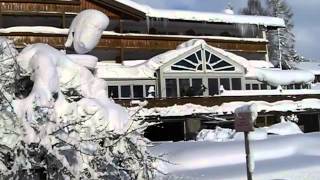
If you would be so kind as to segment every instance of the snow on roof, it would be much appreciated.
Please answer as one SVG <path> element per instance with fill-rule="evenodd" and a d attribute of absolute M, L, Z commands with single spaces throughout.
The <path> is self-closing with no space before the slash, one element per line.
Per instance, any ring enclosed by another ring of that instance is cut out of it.
<path fill-rule="evenodd" d="M 284 100 L 271 103 L 264 101 L 253 101 L 247 102 L 237 101 L 233 102 L 225 103 L 219 106 L 214 106 L 210 107 L 193 104 L 176 105 L 168 107 L 156 107 L 148 109 L 144 108 L 139 111 L 139 115 L 143 117 L 146 116 L 159 116 L 163 117 L 178 116 L 185 116 L 195 114 L 216 114 L 220 115 L 229 114 L 233 114 L 235 110 L 239 107 L 246 105 L 256 104 L 259 112 L 265 111 L 266 112 L 276 111 L 279 112 L 299 112 L 308 109 L 320 109 L 320 99 L 314 99 L 308 98 L 310 99 L 304 99 L 300 101 Z M 132 107 L 134 108 L 129 108 L 128 107 L 129 111 L 136 112 L 136 107 Z"/>
<path fill-rule="evenodd" d="M 227 23 L 246 24 L 250 24 L 267 26 L 280 27 L 285 27 L 285 23 L 283 19 L 279 18 L 263 16 L 259 16 L 237 15 L 221 13 L 204 12 L 194 11 L 181 10 L 165 9 L 161 9 L 151 8 L 150 6 L 144 5 L 134 2 L 130 0 L 114 0 L 123 4 L 131 7 L 141 12 L 145 13 L 147 17 L 158 18 L 172 19 L 176 20 L 197 21 L 202 21 L 220 23 Z"/>
<path fill-rule="evenodd" d="M 249 62 L 253 67 L 262 68 L 274 68 L 274 66 L 271 62 L 263 60 L 249 60 Z"/>
<path fill-rule="evenodd" d="M 153 37 L 167 37 L 172 38 L 201 39 L 206 39 L 234 41 L 238 41 L 259 42 L 269 42 L 265 39 L 261 38 L 244 38 L 234 37 L 214 36 L 200 36 L 180 35 L 161 35 L 151 34 L 131 33 L 117 33 L 113 31 L 105 31 L 104 30 L 103 35 L 122 36 L 124 37 L 129 36 Z M 47 34 L 60 34 L 67 35 L 69 30 L 70 29 L 65 29 L 48 26 L 16 26 L 14 27 L 4 28 L 0 28 L 0 33 L 5 33 L 3 34 L 22 32 L 28 33 Z"/>
<path fill-rule="evenodd" d="M 294 63 L 292 64 L 295 69 L 303 70 L 311 72 L 316 75 L 320 75 L 320 62 L 310 61 L 308 62 L 302 62 Z"/>
<path fill-rule="evenodd" d="M 142 66 L 128 66 L 120 64 L 108 62 L 98 62 L 96 70 L 96 76 L 100 78 L 107 79 L 154 79 L 154 72 L 147 68 Z"/>

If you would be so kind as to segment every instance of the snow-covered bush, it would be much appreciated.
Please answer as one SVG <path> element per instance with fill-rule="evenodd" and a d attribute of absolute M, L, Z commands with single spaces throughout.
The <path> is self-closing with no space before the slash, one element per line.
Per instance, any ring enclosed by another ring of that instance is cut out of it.
<path fill-rule="evenodd" d="M 0 70 L 1 74 L 0 85 L 1 104 L 0 113 L 0 179 L 112 179 L 153 179 L 156 171 L 154 164 L 156 158 L 149 154 L 147 148 L 150 144 L 149 140 L 143 137 L 144 130 L 149 124 L 128 114 L 124 108 L 116 104 L 106 96 L 104 81 L 95 77 L 88 68 L 95 68 L 94 57 L 87 55 L 72 57 L 46 44 L 35 44 L 29 45 L 18 54 L 11 42 L 1 37 L 0 42 Z M 27 87 L 21 88 L 15 84 L 22 79 L 28 81 Z M 85 61 L 86 57 L 90 59 L 90 67 Z M 83 59 L 77 63 L 77 58 Z"/>

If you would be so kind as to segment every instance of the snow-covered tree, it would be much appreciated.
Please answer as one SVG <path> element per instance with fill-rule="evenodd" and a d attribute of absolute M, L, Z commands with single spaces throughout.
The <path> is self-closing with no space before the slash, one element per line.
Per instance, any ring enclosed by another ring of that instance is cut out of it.
<path fill-rule="evenodd" d="M 267 12 L 261 3 L 261 1 L 259 0 L 248 0 L 247 5 L 248 6 L 240 10 L 240 14 L 247 15 L 266 15 L 267 13 Z"/>
<path fill-rule="evenodd" d="M 95 64 L 92 57 L 86 55 L 75 57 L 79 58 L 84 57 L 89 61 L 77 61 L 60 51 L 45 44 L 40 44 L 29 45 L 18 54 L 11 42 L 4 38 L 0 38 L 0 97 L 1 104 L 0 113 L 0 179 L 106 179 L 111 180 L 126 179 L 153 179 L 156 171 L 154 164 L 156 158 L 149 153 L 147 148 L 150 144 L 149 140 L 143 137 L 144 130 L 149 124 L 133 115 L 129 116 L 125 109 L 108 99 L 104 88 L 105 82 L 93 75 L 87 66 Z M 27 83 L 15 85 L 21 79 Z"/>
<path fill-rule="evenodd" d="M 282 67 L 283 64 L 286 68 L 290 68 L 290 62 L 295 61 L 300 61 L 301 57 L 296 53 L 295 46 L 295 37 L 293 33 L 293 29 L 294 25 L 293 20 L 293 13 L 291 9 L 285 0 L 267 0 L 268 10 L 268 15 L 271 16 L 282 18 L 284 19 L 286 27 L 271 31 L 268 34 L 268 38 L 270 42 L 269 45 L 270 58 L 271 62 L 277 66 Z"/>

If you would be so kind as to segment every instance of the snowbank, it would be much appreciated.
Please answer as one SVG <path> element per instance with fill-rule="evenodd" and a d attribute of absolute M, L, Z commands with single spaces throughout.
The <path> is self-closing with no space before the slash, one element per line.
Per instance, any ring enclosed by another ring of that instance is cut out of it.
<path fill-rule="evenodd" d="M 225 103 L 219 106 L 214 106 L 210 107 L 193 104 L 190 103 L 182 105 L 176 105 L 168 107 L 164 107 L 144 108 L 139 111 L 139 116 L 159 116 L 163 117 L 174 116 L 183 116 L 195 114 L 216 114 L 220 115 L 227 114 L 233 114 L 236 108 L 246 105 L 255 104 L 257 105 L 257 111 L 260 112 L 262 111 L 267 112 L 275 111 L 282 112 L 286 112 L 290 111 L 293 112 L 297 112 L 302 111 L 308 109 L 320 109 L 320 99 L 307 98 L 300 101 L 295 101 L 287 100 L 279 101 L 271 103 L 263 101 L 253 101 L 245 102 L 237 101 L 233 102 Z M 129 111 L 135 111 L 136 108 L 128 108 Z"/>
<path fill-rule="evenodd" d="M 169 179 L 179 178 L 182 179 L 246 179 L 244 141 L 232 141 L 223 143 L 211 142 L 186 142 L 164 143 L 156 146 L 152 148 L 153 153 L 158 154 L 164 154 L 165 159 L 169 160 L 172 164 L 163 162 L 158 165 L 163 171 L 169 173 Z M 305 134 L 282 136 L 276 136 L 263 140 L 251 142 L 252 151 L 255 162 L 255 166 L 254 179 L 282 179 L 299 180 L 301 179 L 316 180 L 320 171 L 320 154 L 318 150 L 320 147 L 319 137 L 320 139 L 320 133 L 313 133 L 309 134 Z"/>

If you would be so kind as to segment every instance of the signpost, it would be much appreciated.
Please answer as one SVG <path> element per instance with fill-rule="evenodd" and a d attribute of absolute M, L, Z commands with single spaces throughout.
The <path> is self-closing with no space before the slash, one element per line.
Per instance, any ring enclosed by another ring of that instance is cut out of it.
<path fill-rule="evenodd" d="M 245 144 L 246 160 L 247 174 L 247 178 L 248 180 L 252 180 L 252 176 L 254 169 L 254 165 L 253 160 L 251 157 L 250 149 L 249 136 L 248 138 L 249 132 L 254 131 L 254 123 L 258 115 L 257 110 L 257 106 L 254 104 L 251 105 L 247 105 L 240 107 L 235 110 L 235 128 L 237 132 L 244 132 Z"/>

